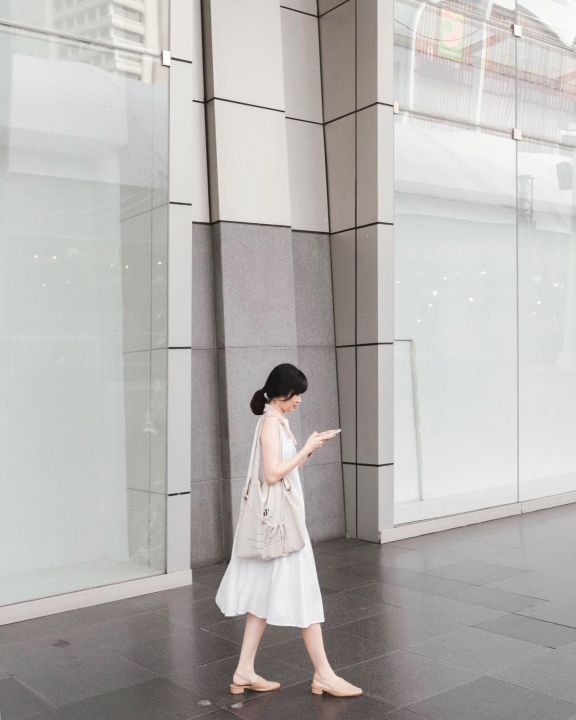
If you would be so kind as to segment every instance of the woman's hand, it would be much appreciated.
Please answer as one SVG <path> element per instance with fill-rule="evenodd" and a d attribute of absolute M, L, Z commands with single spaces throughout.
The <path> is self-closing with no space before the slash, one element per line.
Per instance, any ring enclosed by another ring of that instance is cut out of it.
<path fill-rule="evenodd" d="M 326 431 L 318 433 L 319 432 L 315 431 L 308 437 L 304 446 L 309 456 L 314 450 L 315 450 L 322 446 L 325 442 L 333 437 L 337 434 L 337 431 Z"/>

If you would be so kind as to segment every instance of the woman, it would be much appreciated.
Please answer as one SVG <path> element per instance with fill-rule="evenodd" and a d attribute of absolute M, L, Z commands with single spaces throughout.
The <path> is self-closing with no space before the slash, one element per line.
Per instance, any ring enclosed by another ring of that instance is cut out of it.
<path fill-rule="evenodd" d="M 328 693 L 338 696 L 360 695 L 363 691 L 337 675 L 332 669 L 325 654 L 320 623 L 324 621 L 323 604 L 310 537 L 306 530 L 306 542 L 301 550 L 269 560 L 239 557 L 236 553 L 236 537 L 233 544 L 231 558 L 214 600 L 226 616 L 247 615 L 240 657 L 230 688 L 231 693 L 243 693 L 245 688 L 260 691 L 274 690 L 280 687 L 280 682 L 267 680 L 254 672 L 255 655 L 266 624 L 300 626 L 305 645 L 315 669 L 311 689 L 314 694 Z M 298 469 L 314 451 L 336 435 L 338 431 L 313 432 L 299 452 L 286 415 L 299 407 L 302 395 L 308 387 L 306 376 L 292 364 L 286 363 L 277 366 L 272 370 L 263 388 L 255 393 L 250 404 L 253 414 L 266 416 L 262 422 L 259 452 L 264 476 L 268 482 L 277 482 L 287 477 L 295 491 L 304 499 Z"/>

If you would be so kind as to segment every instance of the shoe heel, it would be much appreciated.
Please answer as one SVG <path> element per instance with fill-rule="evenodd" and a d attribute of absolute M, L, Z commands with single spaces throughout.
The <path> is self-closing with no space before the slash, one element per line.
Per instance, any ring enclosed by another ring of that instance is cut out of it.
<path fill-rule="evenodd" d="M 320 688 L 317 687 L 313 685 L 311 685 L 311 690 L 313 694 L 322 695 L 324 691 Z"/>
<path fill-rule="evenodd" d="M 244 687 L 234 684 L 236 683 L 231 683 L 229 687 L 230 693 L 235 694 L 245 693 L 244 692 Z"/>

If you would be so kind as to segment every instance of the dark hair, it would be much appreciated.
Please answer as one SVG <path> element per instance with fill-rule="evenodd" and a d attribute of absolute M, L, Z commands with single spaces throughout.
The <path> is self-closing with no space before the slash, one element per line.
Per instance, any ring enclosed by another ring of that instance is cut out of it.
<path fill-rule="evenodd" d="M 263 387 L 255 392 L 250 403 L 250 407 L 253 413 L 257 415 L 263 415 L 265 404 L 275 397 L 282 397 L 287 400 L 295 394 L 302 394 L 307 390 L 308 382 L 306 377 L 303 372 L 293 365 L 289 363 L 283 363 L 274 367 L 270 373 Z M 263 394 L 266 393 L 267 397 Z"/>

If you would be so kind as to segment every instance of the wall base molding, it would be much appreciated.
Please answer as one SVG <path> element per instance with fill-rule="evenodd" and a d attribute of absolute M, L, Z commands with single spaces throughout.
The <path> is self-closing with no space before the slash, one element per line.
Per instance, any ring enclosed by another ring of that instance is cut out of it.
<path fill-rule="evenodd" d="M 190 585 L 192 581 L 192 570 L 183 570 L 135 580 L 48 597 L 9 605 L 0 607 L 0 625 L 36 618 L 67 611 L 157 592 L 164 590 Z"/>
<path fill-rule="evenodd" d="M 403 524 L 392 528 L 379 529 L 380 543 L 386 543 L 455 528 L 539 510 L 559 506 L 576 502 L 576 491 L 565 493 L 498 506 L 460 514 Z"/>

